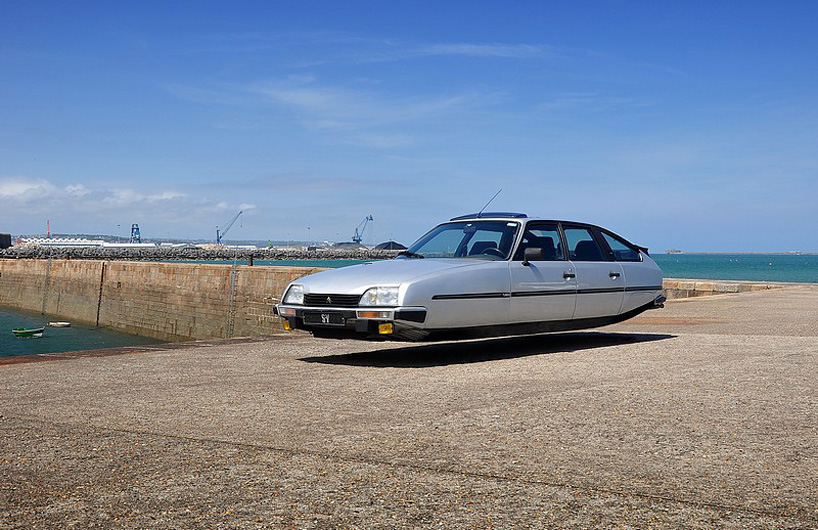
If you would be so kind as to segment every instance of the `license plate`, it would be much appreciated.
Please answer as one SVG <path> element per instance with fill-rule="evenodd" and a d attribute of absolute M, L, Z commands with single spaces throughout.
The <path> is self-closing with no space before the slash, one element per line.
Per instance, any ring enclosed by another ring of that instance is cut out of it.
<path fill-rule="evenodd" d="M 312 325 L 337 326 L 345 326 L 345 319 L 341 314 L 329 312 L 308 312 L 304 314 L 304 323 Z"/>

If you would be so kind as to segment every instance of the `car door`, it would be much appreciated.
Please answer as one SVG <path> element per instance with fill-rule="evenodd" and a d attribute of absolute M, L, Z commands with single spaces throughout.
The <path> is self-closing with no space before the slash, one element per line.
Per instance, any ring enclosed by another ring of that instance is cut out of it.
<path fill-rule="evenodd" d="M 634 310 L 652 302 L 658 296 L 662 294 L 662 276 L 661 272 L 647 255 L 643 255 L 639 248 L 616 235 L 605 231 L 599 231 L 610 250 L 610 256 L 622 266 L 625 282 L 625 288 L 624 299 L 621 311 L 623 313 Z"/>
<path fill-rule="evenodd" d="M 571 262 L 566 260 L 563 243 L 556 223 L 547 223 L 531 222 L 527 226 L 517 250 L 510 264 L 511 297 L 510 304 L 510 319 L 512 323 L 570 320 L 574 315 L 577 285 Z M 524 260 L 526 248 L 542 249 L 539 258 L 528 261 Z"/>
<path fill-rule="evenodd" d="M 574 319 L 614 316 L 620 313 L 624 299 L 625 281 L 621 264 L 614 261 L 609 261 L 591 228 L 583 226 L 563 225 L 570 258 L 576 275 L 577 289 L 577 299 Z"/>

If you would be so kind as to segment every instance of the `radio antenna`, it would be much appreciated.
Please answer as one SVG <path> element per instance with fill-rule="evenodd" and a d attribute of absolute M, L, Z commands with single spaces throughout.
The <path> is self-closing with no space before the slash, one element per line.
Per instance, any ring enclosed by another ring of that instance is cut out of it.
<path fill-rule="evenodd" d="M 486 204 L 477 214 L 475 217 L 480 218 L 483 212 L 491 203 L 502 191 L 504 189 L 500 188 L 494 195 Z"/>

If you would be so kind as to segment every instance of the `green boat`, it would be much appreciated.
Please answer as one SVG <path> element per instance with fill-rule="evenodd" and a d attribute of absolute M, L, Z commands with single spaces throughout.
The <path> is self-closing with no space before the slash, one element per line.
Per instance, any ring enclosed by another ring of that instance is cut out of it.
<path fill-rule="evenodd" d="M 29 329 L 23 328 L 14 328 L 12 331 L 15 336 L 19 338 L 41 338 L 44 332 L 44 326 L 39 328 L 33 328 Z"/>

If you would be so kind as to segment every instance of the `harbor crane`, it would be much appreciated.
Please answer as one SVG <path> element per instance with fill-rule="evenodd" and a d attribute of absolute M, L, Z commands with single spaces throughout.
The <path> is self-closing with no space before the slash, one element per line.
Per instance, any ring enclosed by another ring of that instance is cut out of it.
<path fill-rule="evenodd" d="M 368 223 L 369 222 L 374 220 L 372 215 L 367 215 L 364 219 L 360 225 L 355 229 L 355 233 L 352 238 L 353 242 L 360 244 L 362 240 L 364 231 Z"/>
<path fill-rule="evenodd" d="M 222 245 L 222 238 L 227 235 L 228 232 L 232 227 L 236 221 L 242 215 L 243 211 L 239 211 L 225 226 L 224 230 L 220 232 L 219 225 L 216 226 L 216 245 Z"/>

